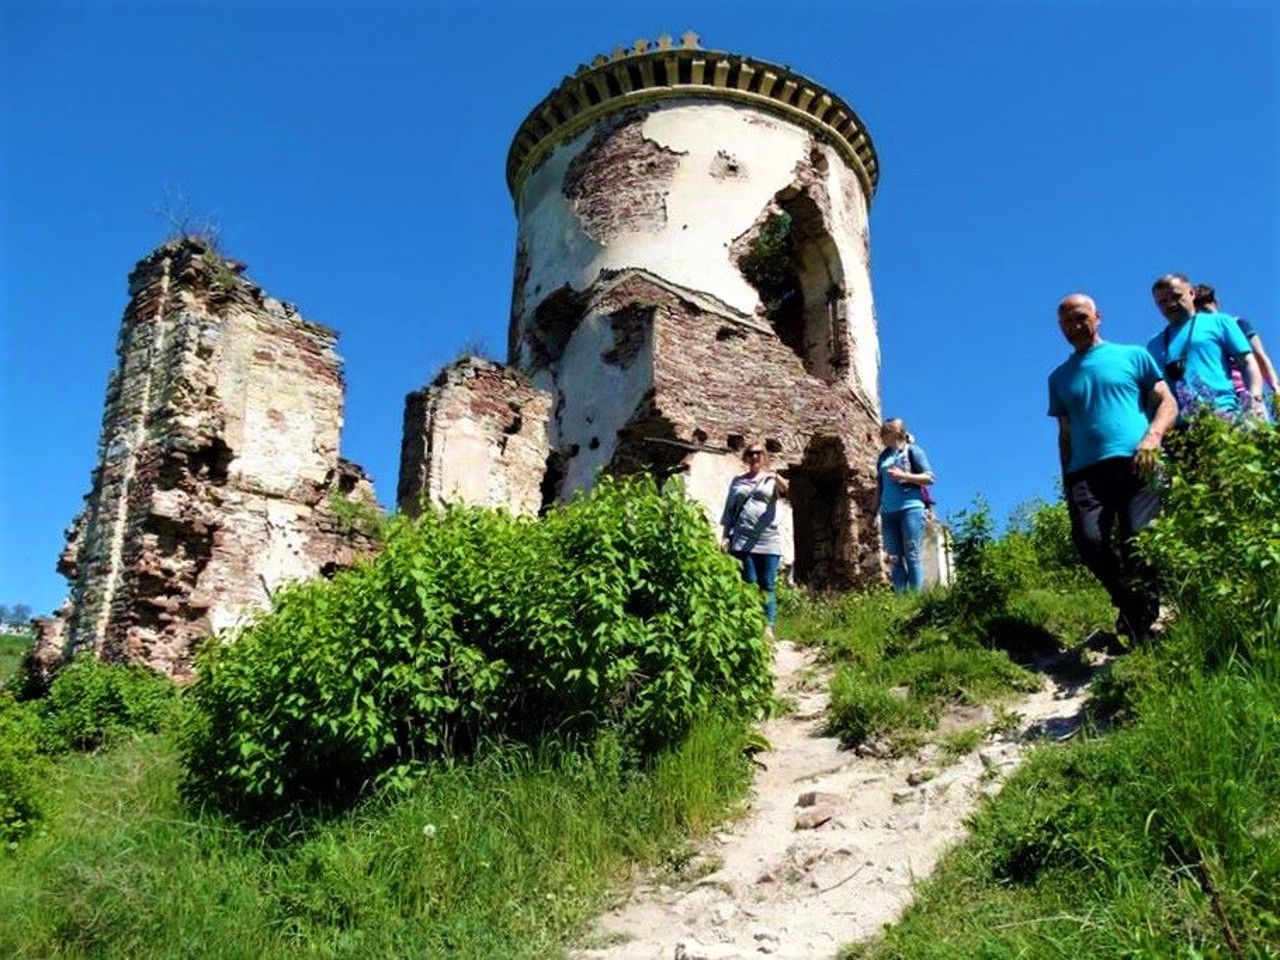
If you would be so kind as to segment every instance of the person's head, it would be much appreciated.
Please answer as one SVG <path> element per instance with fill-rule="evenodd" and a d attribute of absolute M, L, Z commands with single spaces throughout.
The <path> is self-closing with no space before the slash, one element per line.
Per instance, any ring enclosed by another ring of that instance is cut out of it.
<path fill-rule="evenodd" d="M 1075 350 L 1082 352 L 1099 342 L 1100 313 L 1093 299 L 1082 293 L 1073 293 L 1062 299 L 1057 308 L 1058 322 L 1063 335 Z"/>
<path fill-rule="evenodd" d="M 1195 285 L 1193 289 L 1193 300 L 1196 310 L 1200 312 L 1219 312 L 1215 289 L 1209 284 L 1201 283 Z"/>
<path fill-rule="evenodd" d="M 910 435 L 905 423 L 901 418 L 893 418 L 884 421 L 880 429 L 880 436 L 882 444 L 886 447 L 894 447 L 906 442 L 910 442 Z"/>
<path fill-rule="evenodd" d="M 1184 274 L 1170 273 L 1157 279 L 1152 286 L 1152 293 L 1157 307 L 1169 323 L 1180 322 L 1194 315 L 1196 311 L 1195 298 L 1195 288 Z"/>
<path fill-rule="evenodd" d="M 763 442 L 752 442 L 747 444 L 743 451 L 742 458 L 749 471 L 753 473 L 765 468 L 768 462 L 768 451 Z"/>

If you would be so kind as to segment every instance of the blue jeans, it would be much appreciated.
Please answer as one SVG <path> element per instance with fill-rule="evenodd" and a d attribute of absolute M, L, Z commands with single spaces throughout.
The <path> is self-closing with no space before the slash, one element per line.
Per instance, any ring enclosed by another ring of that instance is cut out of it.
<path fill-rule="evenodd" d="M 776 589 L 777 573 L 781 557 L 776 554 L 760 554 L 734 551 L 732 555 L 739 560 L 742 565 L 743 578 L 745 582 L 758 585 L 765 595 L 764 607 L 768 624 L 772 627 L 776 621 Z"/>
<path fill-rule="evenodd" d="M 889 558 L 891 580 L 895 592 L 920 591 L 924 584 L 924 574 L 921 555 L 925 526 L 925 510 L 912 508 L 881 515 L 882 535 L 884 549 Z"/>

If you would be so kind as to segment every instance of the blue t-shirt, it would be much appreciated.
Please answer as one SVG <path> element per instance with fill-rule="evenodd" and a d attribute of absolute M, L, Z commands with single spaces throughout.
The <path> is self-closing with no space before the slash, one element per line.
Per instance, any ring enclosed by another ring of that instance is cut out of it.
<path fill-rule="evenodd" d="M 1198 313 L 1193 317 L 1167 327 L 1148 342 L 1148 349 L 1163 371 L 1170 360 L 1185 360 L 1185 374 L 1182 380 L 1169 383 L 1178 401 L 1180 416 L 1190 412 L 1196 405 L 1206 404 L 1220 410 L 1233 411 L 1239 409 L 1239 401 L 1229 374 L 1229 358 L 1252 352 L 1252 348 L 1235 317 L 1221 313 Z"/>
<path fill-rule="evenodd" d="M 888 469 L 895 466 L 909 473 L 933 473 L 926 454 L 920 445 L 912 444 L 899 448 L 888 448 L 881 451 L 877 463 L 877 473 L 880 489 L 880 514 L 889 514 L 908 509 L 925 510 L 922 488 L 916 484 L 896 481 L 887 475 Z"/>
<path fill-rule="evenodd" d="M 1161 372 L 1149 351 L 1139 346 L 1112 343 L 1103 341 L 1084 352 L 1075 352 L 1049 375 L 1048 382 L 1049 397 L 1048 414 L 1055 417 L 1067 416 L 1070 441 L 1070 457 L 1066 469 L 1069 474 L 1108 458 L 1133 456 L 1149 425 L 1146 409 L 1148 396 L 1161 377 Z"/>

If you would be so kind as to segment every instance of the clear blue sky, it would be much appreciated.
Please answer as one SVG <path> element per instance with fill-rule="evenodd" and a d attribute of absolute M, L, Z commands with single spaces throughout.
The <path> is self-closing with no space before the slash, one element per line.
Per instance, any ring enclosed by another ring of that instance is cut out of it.
<path fill-rule="evenodd" d="M 528 110 L 583 61 L 638 38 L 695 29 L 705 45 L 792 66 L 844 96 L 868 125 L 882 161 L 881 186 L 872 206 L 873 282 L 880 326 L 884 412 L 905 417 L 937 467 L 940 507 L 953 512 L 983 493 L 1001 516 L 1029 497 L 1054 495 L 1055 427 L 1045 415 L 1045 374 L 1067 354 L 1053 315 L 1059 297 L 1078 289 L 1097 297 L 1106 338 L 1141 342 L 1162 325 L 1147 292 L 1154 276 L 1173 269 L 1216 284 L 1225 309 L 1249 316 L 1280 355 L 1280 5 L 1267 2 L 1144 3 L 1007 0 L 997 3 L 823 0 L 815 3 L 521 3 L 97 2 L 2 0 L 0 21 L 0 602 L 51 610 L 66 593 L 53 564 L 89 484 L 128 272 L 168 231 L 153 212 L 170 192 L 220 222 L 224 246 L 266 290 L 340 332 L 348 386 L 343 453 L 370 470 L 384 504 L 394 499 L 403 397 L 470 344 L 500 355 L 506 341 L 515 223 L 502 172 L 510 139 Z"/>

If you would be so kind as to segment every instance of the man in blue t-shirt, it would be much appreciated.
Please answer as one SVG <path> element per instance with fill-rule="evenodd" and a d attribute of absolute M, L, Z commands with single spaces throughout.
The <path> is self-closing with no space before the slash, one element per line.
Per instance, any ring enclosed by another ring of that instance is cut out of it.
<path fill-rule="evenodd" d="M 1076 292 L 1063 299 L 1057 308 L 1059 325 L 1074 353 L 1049 375 L 1049 414 L 1058 419 L 1063 485 L 1074 541 L 1082 561 L 1104 586 L 1118 610 L 1117 630 L 1134 640 L 1146 640 L 1160 609 L 1156 574 L 1137 557 L 1132 544 L 1137 533 L 1153 520 L 1159 505 L 1159 492 L 1151 482 L 1163 437 L 1177 417 L 1177 405 L 1153 357 L 1142 347 L 1104 342 L 1099 333 L 1101 315 L 1091 297 Z"/>
<path fill-rule="evenodd" d="M 1234 317 L 1220 313 L 1196 312 L 1194 285 L 1182 274 L 1165 274 L 1152 285 L 1153 299 L 1169 325 L 1148 342 L 1147 348 L 1158 363 L 1177 400 L 1180 420 L 1184 420 L 1200 407 L 1207 407 L 1228 415 L 1240 412 L 1241 404 L 1230 376 L 1228 360 L 1234 357 L 1242 373 L 1251 403 L 1251 412 L 1261 413 L 1262 383 L 1261 374 L 1251 346 Z"/>

